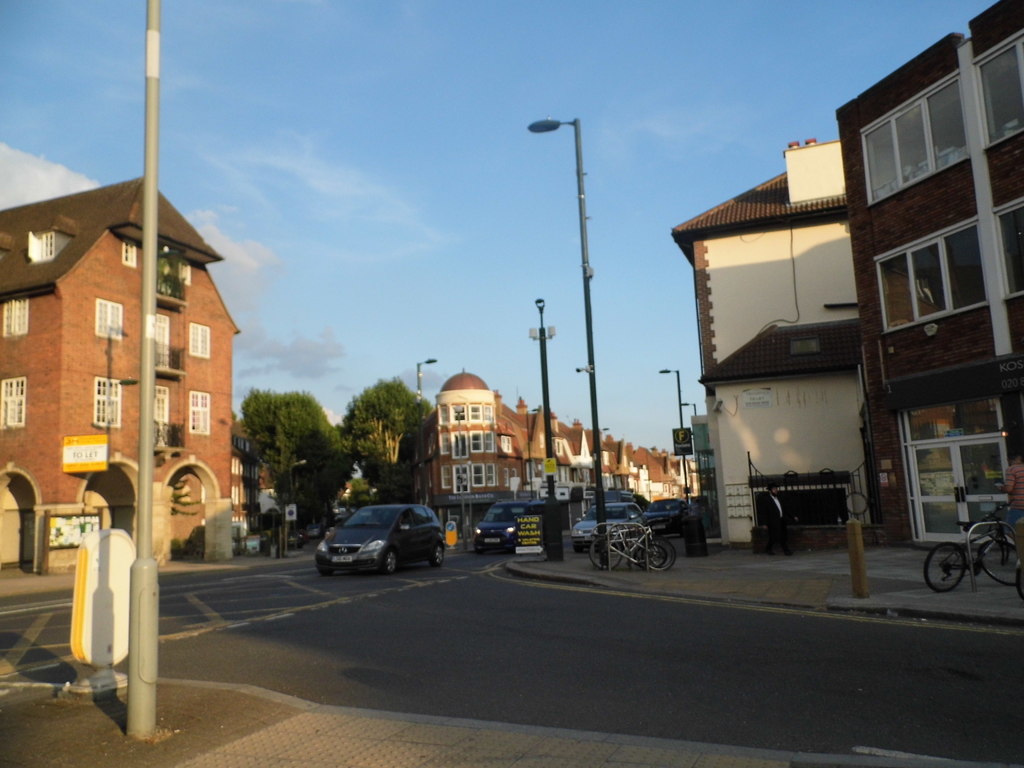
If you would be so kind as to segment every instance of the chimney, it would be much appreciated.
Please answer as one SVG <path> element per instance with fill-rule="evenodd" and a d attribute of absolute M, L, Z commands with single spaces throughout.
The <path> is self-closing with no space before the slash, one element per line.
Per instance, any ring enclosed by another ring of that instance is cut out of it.
<path fill-rule="evenodd" d="M 806 140 L 802 147 L 791 142 L 784 154 L 786 162 L 787 181 L 789 193 L 789 201 L 791 205 L 845 195 L 845 183 L 840 142 L 834 141 L 819 143 L 813 137 Z"/>

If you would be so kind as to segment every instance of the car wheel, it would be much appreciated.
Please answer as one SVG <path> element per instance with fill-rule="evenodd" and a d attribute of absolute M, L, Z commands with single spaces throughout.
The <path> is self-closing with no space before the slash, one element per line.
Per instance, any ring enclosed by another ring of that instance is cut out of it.
<path fill-rule="evenodd" d="M 397 569 L 398 560 L 396 551 L 393 549 L 388 549 L 383 556 L 379 568 L 380 573 L 385 574 L 393 574 Z"/>
<path fill-rule="evenodd" d="M 322 576 L 329 576 L 333 575 L 333 569 L 318 566 L 317 569 L 318 573 Z"/>
<path fill-rule="evenodd" d="M 443 545 L 439 543 L 434 546 L 432 554 L 428 561 L 431 567 L 440 567 L 443 563 L 445 554 Z"/>

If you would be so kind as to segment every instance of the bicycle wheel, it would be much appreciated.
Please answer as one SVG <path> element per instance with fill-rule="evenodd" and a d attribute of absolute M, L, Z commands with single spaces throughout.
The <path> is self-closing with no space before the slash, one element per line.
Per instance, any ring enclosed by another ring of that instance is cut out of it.
<path fill-rule="evenodd" d="M 1024 568 L 1021 568 L 1024 564 L 1018 563 L 1015 580 L 1017 592 L 1023 601 L 1024 599 Z"/>
<path fill-rule="evenodd" d="M 676 558 L 676 551 L 671 542 L 662 537 L 655 537 L 651 542 L 648 549 L 648 565 L 651 570 L 666 570 L 670 568 L 674 565 Z"/>
<path fill-rule="evenodd" d="M 609 538 L 606 536 L 598 536 L 592 541 L 589 553 L 590 559 L 594 567 L 600 569 L 611 569 L 616 567 L 621 563 L 622 555 L 620 551 L 613 545 L 609 548 Z"/>
<path fill-rule="evenodd" d="M 1008 585 L 1014 585 L 1016 580 L 1017 562 L 1017 554 L 1015 548 L 1005 541 L 1000 539 L 991 539 L 978 549 L 977 558 L 982 569 L 993 579 L 1001 584 Z"/>
<path fill-rule="evenodd" d="M 943 592 L 951 590 L 957 586 L 962 579 L 966 571 L 966 556 L 961 545 L 949 542 L 945 542 L 937 545 L 929 551 L 924 564 L 924 578 L 929 588 L 937 592 Z"/>

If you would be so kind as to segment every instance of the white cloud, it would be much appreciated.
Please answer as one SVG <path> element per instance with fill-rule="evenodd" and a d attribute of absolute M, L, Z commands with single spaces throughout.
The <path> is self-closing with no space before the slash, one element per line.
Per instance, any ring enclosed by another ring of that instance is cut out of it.
<path fill-rule="evenodd" d="M 49 160 L 20 151 L 0 142 L 0 178 L 7 180 L 6 184 L 0 186 L 0 210 L 71 194 L 99 187 L 98 182 Z"/>
<path fill-rule="evenodd" d="M 333 330 L 325 328 L 316 339 L 299 337 L 291 338 L 285 343 L 270 337 L 262 325 L 254 323 L 234 340 L 234 350 L 238 356 L 236 363 L 239 370 L 236 379 L 283 374 L 299 379 L 321 379 L 337 371 L 336 362 L 344 356 L 344 346 L 334 338 Z"/>

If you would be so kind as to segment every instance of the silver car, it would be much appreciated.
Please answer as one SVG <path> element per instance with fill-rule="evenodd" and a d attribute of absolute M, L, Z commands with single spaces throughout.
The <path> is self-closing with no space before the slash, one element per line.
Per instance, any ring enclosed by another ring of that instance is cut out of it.
<path fill-rule="evenodd" d="M 571 534 L 573 548 L 575 552 L 583 552 L 589 550 L 597 520 L 597 506 L 591 506 L 583 518 L 572 527 Z M 629 521 L 642 522 L 642 511 L 637 504 L 630 502 L 605 503 L 606 520 L 618 522 Z"/>

